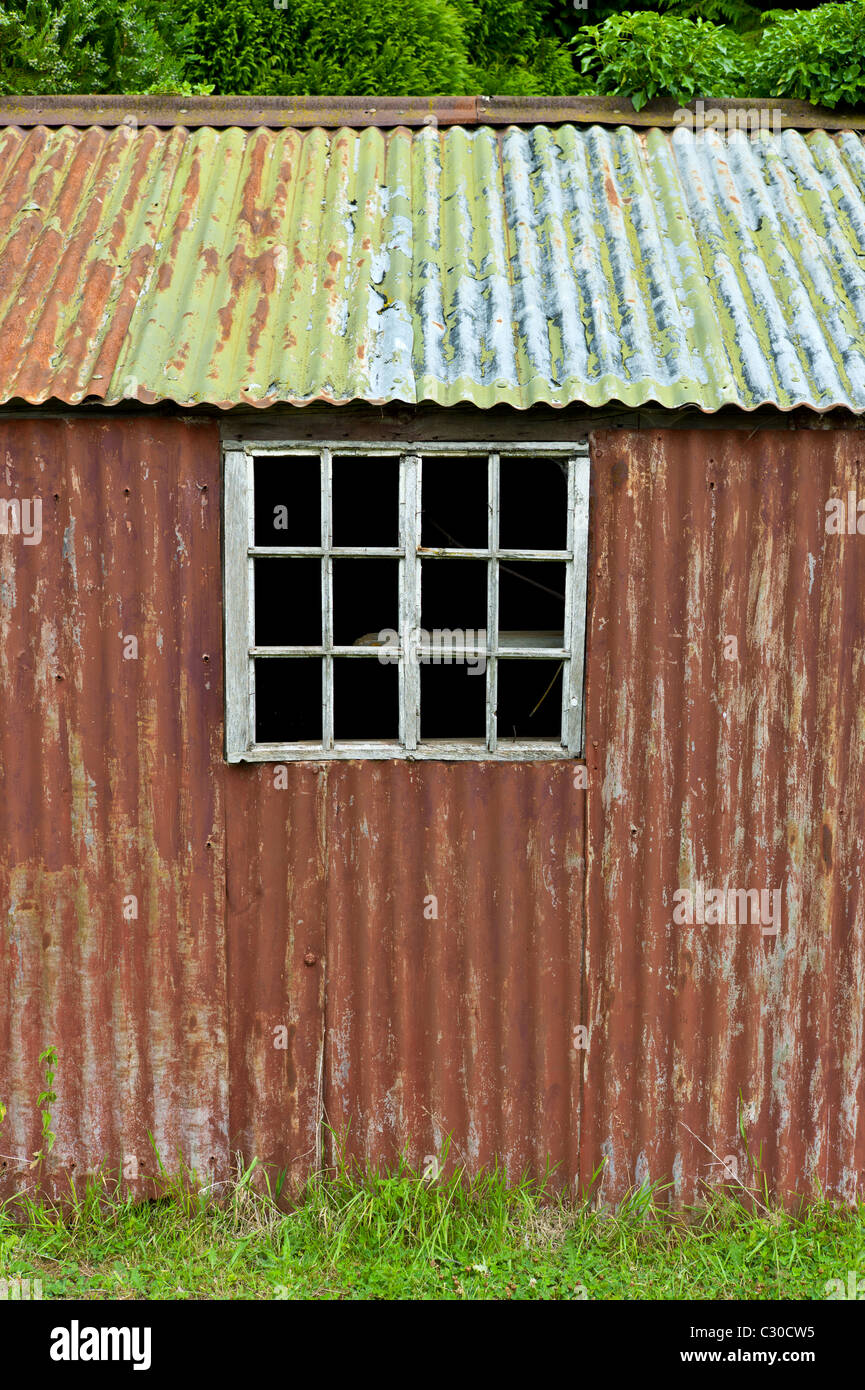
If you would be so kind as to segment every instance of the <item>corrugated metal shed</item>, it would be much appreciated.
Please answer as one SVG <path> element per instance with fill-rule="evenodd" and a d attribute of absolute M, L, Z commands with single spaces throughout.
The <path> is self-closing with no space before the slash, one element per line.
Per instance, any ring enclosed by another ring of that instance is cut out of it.
<path fill-rule="evenodd" d="M 0 400 L 173 400 L 184 405 L 366 400 L 529 406 L 537 402 L 719 407 L 865 407 L 865 155 L 857 133 L 718 134 L 564 126 L 527 128 L 311 130 L 6 128 L 0 135 Z"/>

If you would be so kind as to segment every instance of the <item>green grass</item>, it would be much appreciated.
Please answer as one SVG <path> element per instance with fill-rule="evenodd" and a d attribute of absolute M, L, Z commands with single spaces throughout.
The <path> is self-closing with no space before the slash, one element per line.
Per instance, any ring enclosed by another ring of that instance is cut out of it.
<path fill-rule="evenodd" d="M 611 1214 L 544 1195 L 541 1185 L 527 1180 L 509 1187 L 495 1172 L 470 1181 L 460 1175 L 427 1182 L 405 1162 L 389 1175 L 377 1175 L 342 1162 L 334 1173 L 314 1178 L 289 1213 L 256 1188 L 257 1164 L 243 1172 L 216 1197 L 189 1183 L 167 1182 L 164 1198 L 138 1205 L 103 1182 L 91 1182 L 83 1194 L 72 1192 L 62 1210 L 22 1197 L 0 1209 L 0 1277 L 41 1278 L 43 1298 L 258 1299 L 289 1298 L 403 1299 L 823 1299 L 826 1279 L 865 1275 L 865 1205 L 851 1212 L 821 1201 L 793 1216 L 723 1194 L 710 1194 L 703 1208 L 676 1213 L 663 1205 L 663 1191 L 640 1190 Z"/>

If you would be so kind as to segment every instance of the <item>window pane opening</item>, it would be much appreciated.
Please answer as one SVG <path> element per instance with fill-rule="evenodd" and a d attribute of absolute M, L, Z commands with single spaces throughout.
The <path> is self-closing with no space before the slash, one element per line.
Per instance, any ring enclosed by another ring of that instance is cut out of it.
<path fill-rule="evenodd" d="M 561 648 L 564 643 L 565 585 L 565 564 L 558 562 L 525 562 L 501 561 L 499 567 L 499 644 L 505 646 L 525 646 Z"/>
<path fill-rule="evenodd" d="M 380 633 L 396 633 L 399 626 L 399 561 L 389 559 L 336 559 L 332 561 L 333 583 L 333 639 L 336 646 L 374 646 Z"/>
<path fill-rule="evenodd" d="M 322 739 L 322 663 L 320 659 L 293 658 L 266 658 L 255 661 L 255 739 L 262 743 L 302 742 L 312 741 L 320 746 Z"/>
<path fill-rule="evenodd" d="M 318 455 L 306 457 L 258 457 L 254 464 L 254 539 L 257 546 L 306 546 L 317 547 L 321 545 L 321 464 Z"/>
<path fill-rule="evenodd" d="M 437 559 L 424 558 L 421 562 L 421 626 L 426 631 L 437 629 L 477 630 L 487 628 L 487 582 L 488 566 L 485 560 Z"/>
<path fill-rule="evenodd" d="M 503 549 L 564 550 L 567 542 L 567 460 L 554 458 L 538 459 L 502 458 L 500 462 L 500 504 L 499 543 Z"/>
<path fill-rule="evenodd" d="M 459 549 L 485 549 L 488 544 L 488 463 L 486 455 L 463 458 L 426 456 L 423 463 L 421 543 L 424 547 Z"/>
<path fill-rule="evenodd" d="M 420 677 L 421 699 L 421 741 L 436 740 L 475 741 L 481 748 L 485 746 L 486 728 L 486 683 L 482 669 L 466 664 L 422 663 Z"/>
<path fill-rule="evenodd" d="M 562 685 L 564 662 L 544 659 L 527 660 L 503 659 L 498 662 L 497 675 L 498 692 L 497 705 L 498 742 L 543 739 L 561 740 L 562 716 Z"/>
<path fill-rule="evenodd" d="M 375 657 L 353 658 L 337 658 L 333 662 L 334 686 L 334 733 L 336 741 L 398 741 L 399 730 L 398 668 L 396 664 L 385 664 Z"/>
<path fill-rule="evenodd" d="M 336 456 L 332 461 L 332 544 L 336 547 L 398 547 L 399 541 L 399 458 L 369 458 Z"/>
<path fill-rule="evenodd" d="M 256 557 L 254 597 L 255 615 L 254 637 L 256 646 L 319 646 L 322 642 L 321 609 L 321 560 L 304 558 L 268 558 Z"/>

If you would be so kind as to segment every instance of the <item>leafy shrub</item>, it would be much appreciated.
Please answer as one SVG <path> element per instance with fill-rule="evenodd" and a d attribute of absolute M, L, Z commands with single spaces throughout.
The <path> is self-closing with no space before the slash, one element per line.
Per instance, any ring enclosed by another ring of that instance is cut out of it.
<path fill-rule="evenodd" d="M 671 97 L 684 102 L 697 95 L 737 96 L 741 87 L 740 74 L 745 55 L 743 40 L 732 30 L 699 19 L 694 21 L 648 12 L 611 16 L 602 25 L 583 27 L 571 43 L 583 74 L 589 78 L 594 92 L 629 96 L 638 110 L 654 97 Z"/>
<path fill-rule="evenodd" d="M 762 17 L 768 22 L 755 53 L 752 83 L 766 96 L 803 99 L 830 107 L 843 103 L 853 105 L 865 102 L 865 0 L 847 0 L 843 3 L 824 4 L 810 11 L 770 12 Z"/>
<path fill-rule="evenodd" d="M 751 32 L 760 28 L 764 20 L 764 15 L 759 7 L 749 3 L 748 0 L 660 0 L 658 6 L 659 10 L 677 18 L 684 18 L 695 20 L 699 18 L 717 25 L 727 25 L 739 33 Z"/>
<path fill-rule="evenodd" d="M 293 0 L 301 24 L 302 59 L 283 92 L 372 95 L 387 92 L 397 95 L 430 95 L 442 92 L 464 92 L 470 89 L 463 21 L 458 11 L 446 0 Z"/>
<path fill-rule="evenodd" d="M 803 11 L 760 11 L 748 0 L 630 0 L 633 12 L 620 12 L 628 0 L 590 0 L 591 10 L 575 11 L 570 0 L 285 0 L 284 10 L 269 0 L 0 0 L 0 93 L 148 92 L 327 95 L 557 94 L 598 92 L 630 98 L 638 109 L 654 97 L 794 97 L 826 105 L 865 105 L 865 0 L 840 0 Z"/>
<path fill-rule="evenodd" d="M 654 97 L 672 97 L 682 102 L 698 95 L 712 97 L 798 98 L 827 106 L 865 104 L 865 0 L 851 0 L 821 5 L 811 10 L 767 11 L 760 16 L 763 29 L 749 32 L 750 21 L 741 0 L 711 0 L 717 14 L 739 12 L 737 28 L 666 13 L 647 12 L 611 16 L 602 24 L 581 29 L 572 41 L 575 56 L 593 91 L 629 96 L 637 110 Z M 667 9 L 693 10 L 695 0 L 667 0 Z"/>
<path fill-rule="evenodd" d="M 547 38 L 541 38 L 527 58 L 488 57 L 483 67 L 471 66 L 471 91 L 491 95 L 567 95 L 590 90 L 576 71 L 568 49 Z"/>
<path fill-rule="evenodd" d="M 188 0 L 179 0 L 177 8 L 181 21 L 191 36 L 186 58 L 187 71 L 192 80 L 207 86 L 216 94 L 266 94 L 272 92 L 279 73 L 280 40 L 288 37 L 281 12 L 275 9 L 270 0 Z M 285 58 L 292 56 L 291 44 L 286 44 Z"/>

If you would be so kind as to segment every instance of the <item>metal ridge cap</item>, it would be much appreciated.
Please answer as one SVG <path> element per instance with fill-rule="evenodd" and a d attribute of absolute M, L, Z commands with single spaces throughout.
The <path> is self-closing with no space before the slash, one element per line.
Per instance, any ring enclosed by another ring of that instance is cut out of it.
<path fill-rule="evenodd" d="M 603 96 L 513 97 L 509 96 L 357 97 L 297 96 L 273 97 L 222 96 L 72 95 L 19 96 L 0 99 L 0 125 L 28 128 L 38 126 L 111 127 L 134 123 L 166 127 L 313 128 L 480 125 L 591 124 L 675 128 L 684 123 L 684 112 L 697 115 L 698 99 L 681 106 L 673 100 L 655 101 L 636 112 L 628 98 Z M 708 128 L 712 111 L 769 113 L 782 128 L 865 131 L 865 113 L 842 114 L 798 100 L 701 98 L 703 117 Z"/>

